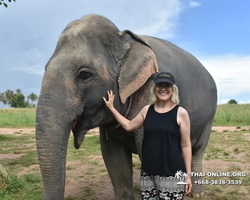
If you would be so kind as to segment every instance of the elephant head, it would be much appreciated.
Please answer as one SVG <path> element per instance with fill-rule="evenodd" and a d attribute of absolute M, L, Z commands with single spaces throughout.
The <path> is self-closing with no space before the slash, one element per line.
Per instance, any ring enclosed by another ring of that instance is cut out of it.
<path fill-rule="evenodd" d="M 158 72 L 158 68 L 155 56 L 150 47 L 144 40 L 135 34 L 127 30 L 122 32 L 111 22 L 106 18 L 96 15 L 88 15 L 81 19 L 70 23 L 63 32 L 60 37 L 53 55 L 47 63 L 37 108 L 36 120 L 36 137 L 39 162 L 43 180 L 44 192 L 44 199 L 49 200 L 63 199 L 64 197 L 66 156 L 68 140 L 71 129 L 73 131 L 75 148 L 79 148 L 88 130 L 98 126 L 108 126 L 115 123 L 114 117 L 106 107 L 102 99 L 107 94 L 107 90 L 111 89 L 116 93 L 115 106 L 122 114 L 126 113 L 128 105 L 127 99 L 141 87 L 142 87 L 151 75 Z"/>

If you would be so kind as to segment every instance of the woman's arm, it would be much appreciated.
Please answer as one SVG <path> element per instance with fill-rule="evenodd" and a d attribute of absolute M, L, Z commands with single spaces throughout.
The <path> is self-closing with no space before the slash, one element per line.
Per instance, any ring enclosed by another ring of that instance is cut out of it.
<path fill-rule="evenodd" d="M 190 122 L 189 117 L 187 112 L 184 108 L 180 107 L 179 106 L 177 121 L 180 127 L 181 137 L 181 146 L 184 160 L 186 169 L 186 173 L 190 176 L 189 177 L 186 182 L 190 184 L 186 186 L 186 193 L 184 194 L 187 194 L 192 191 L 191 190 L 192 186 L 191 181 L 191 164 L 192 154 L 190 136 Z"/>
<path fill-rule="evenodd" d="M 149 106 L 145 106 L 138 114 L 135 118 L 131 120 L 131 121 L 122 116 L 118 111 L 114 108 L 113 103 L 115 95 L 112 90 L 111 90 L 107 92 L 108 94 L 108 101 L 104 96 L 103 99 L 106 105 L 110 110 L 113 114 L 116 119 L 120 124 L 126 131 L 132 132 L 138 129 L 143 126 L 143 124 L 145 117 L 147 111 Z"/>

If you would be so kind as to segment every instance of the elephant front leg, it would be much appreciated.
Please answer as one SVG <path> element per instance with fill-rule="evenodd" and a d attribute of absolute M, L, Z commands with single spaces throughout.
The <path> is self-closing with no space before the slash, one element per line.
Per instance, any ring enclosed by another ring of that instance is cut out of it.
<path fill-rule="evenodd" d="M 191 167 L 193 174 L 195 174 L 196 171 L 198 175 L 194 175 L 191 178 L 192 182 L 192 190 L 190 196 L 192 196 L 194 198 L 199 198 L 203 196 L 204 194 L 204 186 L 201 184 L 197 184 L 198 181 L 202 179 L 202 177 L 201 176 L 197 176 L 203 171 L 202 158 L 202 156 L 193 156 L 192 159 L 192 165 Z"/>
<path fill-rule="evenodd" d="M 114 188 L 115 198 L 117 200 L 135 200 L 134 194 L 133 183 L 132 157 L 132 154 L 128 147 L 122 142 L 119 140 L 112 137 L 107 138 L 106 132 L 105 128 L 100 128 L 100 137 L 101 147 L 103 158 L 111 179 Z"/>

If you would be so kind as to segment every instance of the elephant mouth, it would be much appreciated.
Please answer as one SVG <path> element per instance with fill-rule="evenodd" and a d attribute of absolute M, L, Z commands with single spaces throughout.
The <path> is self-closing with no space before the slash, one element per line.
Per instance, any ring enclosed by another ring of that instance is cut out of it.
<path fill-rule="evenodd" d="M 73 120 L 72 131 L 73 133 L 75 130 L 75 128 L 78 120 L 77 119 L 77 118 Z"/>
<path fill-rule="evenodd" d="M 80 119 L 77 118 L 73 120 L 72 126 L 72 130 L 74 137 L 74 145 L 76 149 L 79 149 L 84 139 L 85 134 L 87 133 L 89 129 L 85 128 L 83 128 L 83 124 Z"/>

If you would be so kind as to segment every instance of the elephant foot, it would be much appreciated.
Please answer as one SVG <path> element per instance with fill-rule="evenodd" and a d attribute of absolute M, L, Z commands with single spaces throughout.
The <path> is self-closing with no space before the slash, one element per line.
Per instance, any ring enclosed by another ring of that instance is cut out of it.
<path fill-rule="evenodd" d="M 195 198 L 200 198 L 204 196 L 204 192 L 200 192 L 202 193 L 191 193 L 187 195 L 188 197 Z"/>
<path fill-rule="evenodd" d="M 190 197 L 195 198 L 200 198 L 204 196 L 204 186 L 199 184 L 197 184 L 197 181 L 201 180 L 200 179 L 200 177 L 192 177 L 192 189 L 189 195 Z"/>

